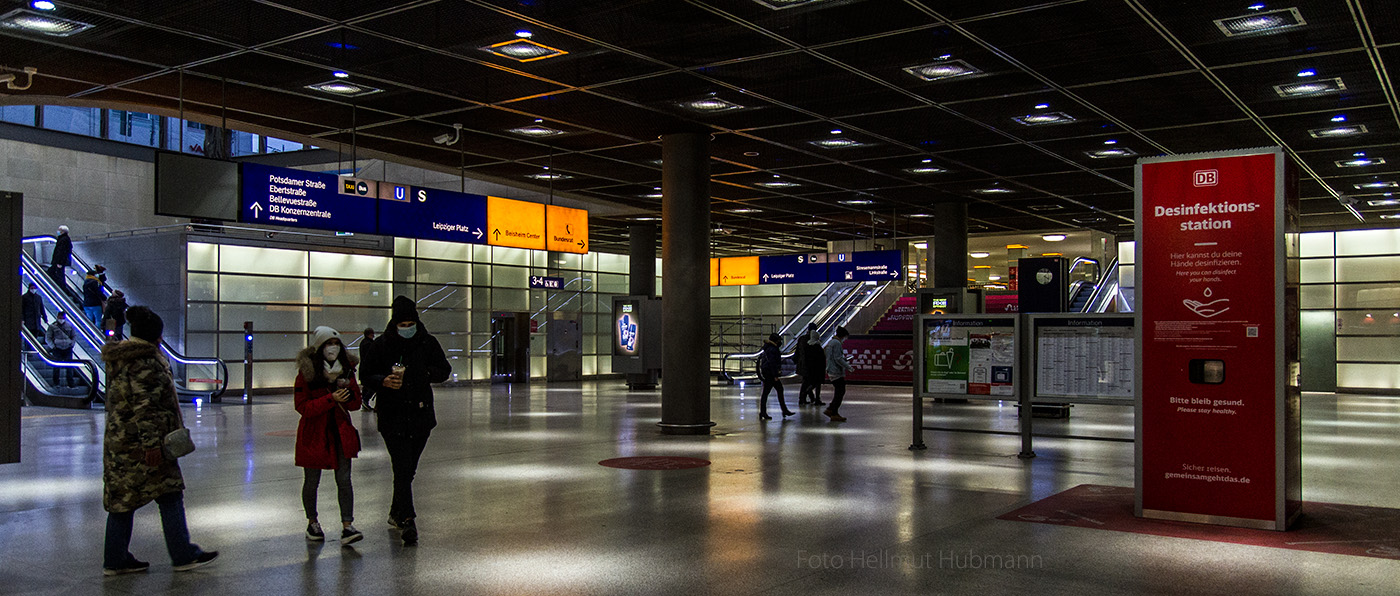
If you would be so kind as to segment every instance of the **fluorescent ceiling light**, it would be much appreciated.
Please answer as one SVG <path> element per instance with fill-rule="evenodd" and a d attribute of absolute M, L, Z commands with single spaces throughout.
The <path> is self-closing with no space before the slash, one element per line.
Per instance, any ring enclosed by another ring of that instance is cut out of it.
<path fill-rule="evenodd" d="M 1001 276 L 997 275 L 989 275 L 988 278 L 991 281 L 998 281 L 1002 279 Z"/>
<path fill-rule="evenodd" d="M 660 219 L 659 217 L 647 216 L 637 217 L 630 218 L 634 221 L 659 221 Z"/>
<path fill-rule="evenodd" d="M 1040 205 L 1033 205 L 1026 208 L 1032 211 L 1041 212 L 1059 210 L 1065 208 L 1061 205 L 1057 204 L 1042 204 Z"/>
<path fill-rule="evenodd" d="M 1400 199 L 1378 199 L 1374 200 L 1368 200 L 1367 205 L 1372 207 L 1383 206 L 1389 206 L 1400 205 Z"/>
<path fill-rule="evenodd" d="M 911 245 L 917 249 L 926 250 L 928 247 L 927 242 L 918 242 Z"/>
<path fill-rule="evenodd" d="M 1371 190 L 1395 188 L 1400 188 L 1400 184 L 1393 181 L 1374 181 L 1363 183 L 1353 184 L 1353 187 L 1359 190 Z"/>
<path fill-rule="evenodd" d="M 1314 138 L 1330 138 L 1359 135 L 1369 132 L 1368 128 L 1364 125 L 1350 125 L 1336 127 L 1317 129 L 1311 129 L 1307 132 Z"/>
<path fill-rule="evenodd" d="M 731 213 L 740 214 L 745 214 L 761 212 L 761 210 L 753 208 L 746 208 L 738 208 L 728 209 L 727 211 Z"/>
<path fill-rule="evenodd" d="M 1360 157 L 1348 160 L 1338 160 L 1334 162 L 1338 167 L 1362 167 L 1386 164 L 1386 159 L 1379 157 L 1371 158 L 1363 157 Z"/>
<path fill-rule="evenodd" d="M 334 77 L 344 79 L 350 76 L 348 72 L 337 70 L 332 73 Z"/>
<path fill-rule="evenodd" d="M 337 79 L 333 80 L 306 86 L 306 88 L 344 97 L 358 97 L 380 92 L 380 89 L 361 84 L 347 82 L 344 80 Z"/>
<path fill-rule="evenodd" d="M 51 11 L 56 9 L 56 5 L 52 2 L 47 0 L 36 0 L 31 3 L 32 7 L 38 10 Z"/>
<path fill-rule="evenodd" d="M 540 180 L 561 180 L 572 179 L 573 177 L 569 175 L 553 173 L 537 173 L 528 175 L 525 177 Z"/>
<path fill-rule="evenodd" d="M 788 188 L 800 186 L 798 183 L 783 181 L 769 181 L 756 183 L 755 186 L 759 186 L 767 188 Z"/>
<path fill-rule="evenodd" d="M 975 189 L 972 192 L 979 194 L 1007 194 L 1017 192 L 1013 190 L 1001 187 L 991 187 L 987 188 Z"/>
<path fill-rule="evenodd" d="M 927 213 L 914 213 L 907 216 L 913 218 L 929 218 L 933 216 Z"/>
<path fill-rule="evenodd" d="M 731 102 L 725 100 L 717 97 L 708 97 L 689 101 L 680 102 L 676 104 L 683 108 L 694 111 L 704 113 L 714 113 L 741 110 L 745 108 L 745 106 Z"/>
<path fill-rule="evenodd" d="M 494 44 L 480 49 L 488 52 L 522 62 L 530 62 L 560 56 L 569 52 L 522 38 Z"/>
<path fill-rule="evenodd" d="M 990 257 L 990 253 L 983 251 L 977 251 L 975 252 L 970 252 L 969 255 L 971 258 L 978 259 L 986 258 Z"/>
<path fill-rule="evenodd" d="M 926 81 L 934 81 L 958 77 L 980 75 L 984 72 L 962 60 L 941 60 L 931 63 L 909 67 L 902 69 L 907 73 Z"/>
<path fill-rule="evenodd" d="M 660 193 L 652 193 L 654 194 L 649 194 L 639 195 L 643 198 L 655 199 L 659 199 L 664 198 L 664 195 Z"/>
<path fill-rule="evenodd" d="M 1086 151 L 1085 153 L 1091 158 L 1099 159 L 1108 158 L 1127 157 L 1137 155 L 1132 149 L 1121 148 L 1114 148 Z"/>
<path fill-rule="evenodd" d="M 773 10 L 779 10 L 818 3 L 826 0 L 753 0 L 757 3 Z"/>
<path fill-rule="evenodd" d="M 922 167 L 913 167 L 904 169 L 905 172 L 913 174 L 932 174 L 945 173 L 948 171 L 943 168 L 928 166 Z"/>
<path fill-rule="evenodd" d="M 1014 117 L 1013 116 L 1012 120 L 1025 126 L 1035 126 L 1061 124 L 1077 121 L 1071 116 L 1062 112 L 1045 112 Z"/>
<path fill-rule="evenodd" d="M 1272 34 L 1307 25 L 1297 8 L 1287 8 L 1222 19 L 1218 19 L 1214 21 L 1218 28 L 1228 37 L 1248 35 L 1259 35 Z"/>
<path fill-rule="evenodd" d="M 515 32 L 515 37 L 527 39 L 533 37 L 533 33 L 531 31 L 524 29 L 520 29 Z"/>
<path fill-rule="evenodd" d="M 1400 219 L 1400 214 L 1389 214 L 1385 215 L 1381 215 L 1380 218 L 1383 219 Z"/>
<path fill-rule="evenodd" d="M 1088 224 L 1101 223 L 1105 221 L 1105 217 L 1098 217 L 1094 217 L 1072 218 L 1071 221 L 1081 224 Z"/>
<path fill-rule="evenodd" d="M 0 16 L 0 29 L 9 29 L 37 33 L 49 36 L 60 37 L 67 37 L 94 27 L 90 24 L 78 21 L 35 12 L 27 9 L 16 9 Z"/>
<path fill-rule="evenodd" d="M 828 222 L 815 220 L 808 221 L 803 221 L 795 222 L 796 225 L 815 227 L 820 226 L 824 226 L 828 225 Z"/>
<path fill-rule="evenodd" d="M 1276 85 L 1273 87 L 1278 95 L 1285 98 L 1304 97 L 1328 94 L 1339 93 L 1347 88 L 1341 78 L 1322 79 Z"/>
<path fill-rule="evenodd" d="M 874 201 L 867 199 L 851 199 L 847 200 L 841 200 L 839 203 L 849 205 L 866 205 L 873 204 Z"/>
<path fill-rule="evenodd" d="M 534 125 L 509 129 L 507 132 L 529 137 L 543 137 L 554 136 L 564 134 L 563 131 L 542 126 Z"/>
<path fill-rule="evenodd" d="M 1066 235 L 1062 234 L 1048 234 L 1042 236 L 1042 240 L 1049 242 L 1058 242 L 1062 241 L 1066 239 Z"/>
<path fill-rule="evenodd" d="M 854 140 L 842 137 L 832 137 L 834 138 L 809 141 L 809 143 L 826 149 L 841 149 L 859 147 L 864 146 L 865 144 Z"/>

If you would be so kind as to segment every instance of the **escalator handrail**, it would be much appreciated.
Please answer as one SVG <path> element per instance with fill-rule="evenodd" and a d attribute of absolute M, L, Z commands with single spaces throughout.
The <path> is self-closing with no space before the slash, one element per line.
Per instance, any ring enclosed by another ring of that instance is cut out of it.
<path fill-rule="evenodd" d="M 83 368 L 86 372 L 86 379 L 88 383 L 88 393 L 86 398 L 89 403 L 93 403 L 97 399 L 98 389 L 98 369 L 95 363 L 86 359 L 78 359 L 61 361 L 54 358 L 48 351 L 48 347 L 38 340 L 29 329 L 21 325 L 20 330 L 22 337 L 39 357 L 47 364 L 52 367 L 67 368 Z M 38 373 L 31 371 L 25 372 L 38 376 Z M 43 389 L 39 385 L 35 384 L 36 388 Z M 27 364 L 28 360 L 22 360 Z"/>
<path fill-rule="evenodd" d="M 221 358 L 192 358 L 176 352 L 163 338 L 160 345 L 161 351 L 170 359 L 183 365 L 212 366 L 218 368 L 217 388 L 209 394 L 211 399 L 222 396 L 228 388 L 228 366 Z M 75 327 L 82 328 L 90 334 L 99 348 L 106 340 L 105 334 L 90 323 L 80 308 L 76 312 L 69 306 L 75 306 L 68 300 L 65 292 L 62 300 L 56 302 L 63 305 L 64 311 L 69 313 L 70 320 L 76 315 L 88 324 L 75 324 Z M 43 277 L 52 286 L 53 280 L 47 276 L 47 270 L 39 264 L 35 258 L 21 252 L 22 260 L 28 260 L 35 270 L 35 277 Z M 57 242 L 56 237 L 49 235 L 40 235 L 22 238 L 22 243 Z M 74 269 L 91 270 L 87 263 L 75 252 L 72 256 L 72 263 L 79 266 Z M 114 291 L 106 282 L 102 282 L 102 291 L 105 296 L 110 296 Z M 187 392 L 204 393 L 203 391 L 196 392 L 186 389 Z"/>
<path fill-rule="evenodd" d="M 874 290 L 863 295 L 860 291 L 865 282 L 855 282 L 848 294 L 842 298 L 841 308 L 832 309 L 829 315 L 819 324 L 817 329 L 819 341 L 823 346 L 834 336 L 836 328 L 844 325 L 854 318 L 854 313 L 850 313 L 844 320 L 838 321 L 839 313 L 848 312 L 853 303 L 864 301 L 862 306 L 867 305 L 892 285 L 899 282 L 892 281 L 876 286 Z M 733 353 L 725 354 L 722 359 L 720 372 L 721 378 L 732 378 L 728 368 L 728 364 L 731 358 L 738 361 L 755 360 L 761 354 L 761 350 L 748 353 Z M 796 352 L 796 345 L 792 351 L 780 352 L 782 359 L 792 358 Z"/>
<path fill-rule="evenodd" d="M 1119 268 L 1119 259 L 1116 257 L 1112 259 L 1095 285 L 1093 291 L 1085 303 L 1083 312 L 1094 312 L 1096 302 L 1100 301 L 1107 287 L 1112 284 L 1107 283 L 1110 275 L 1116 276 Z"/>
<path fill-rule="evenodd" d="M 41 267 L 28 255 L 21 252 L 21 266 L 27 272 L 30 279 L 40 290 L 46 303 L 52 305 L 60 312 L 64 313 L 69 322 L 82 338 L 85 346 L 89 346 L 98 354 L 106 339 L 97 335 L 86 315 L 76 308 L 65 295 L 60 295 L 61 290 L 56 290 L 53 281 Z M 99 374 L 96 381 L 100 388 L 105 386 L 105 374 Z"/>

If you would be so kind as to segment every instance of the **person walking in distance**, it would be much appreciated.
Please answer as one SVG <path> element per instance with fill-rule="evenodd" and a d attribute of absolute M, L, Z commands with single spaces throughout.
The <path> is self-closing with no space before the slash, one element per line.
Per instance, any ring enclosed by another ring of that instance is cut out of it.
<path fill-rule="evenodd" d="M 308 541 L 322 541 L 326 538 L 318 519 L 317 496 L 322 470 L 334 470 L 342 525 L 341 546 L 347 546 L 362 539 L 364 534 L 352 525 L 354 496 L 351 480 L 351 459 L 356 457 L 361 447 L 359 435 L 349 413 L 361 407 L 361 394 L 353 374 L 360 359 L 344 349 L 338 332 L 331 327 L 321 326 L 315 329 L 309 346 L 297 353 L 298 374 L 294 382 L 294 406 L 302 416 L 296 433 L 295 464 L 305 470 L 302 491 L 303 504 L 308 523 L 306 534 Z"/>
<path fill-rule="evenodd" d="M 37 284 L 31 282 L 28 286 L 28 291 L 22 295 L 22 323 L 37 339 L 44 338 L 44 329 L 41 323 L 47 323 L 47 315 L 42 298 L 37 292 Z"/>
<path fill-rule="evenodd" d="M 184 483 L 178 460 L 166 456 L 163 450 L 164 436 L 184 426 L 169 365 L 159 349 L 164 326 L 160 317 L 142 305 L 129 311 L 133 338 L 124 341 L 107 343 L 101 350 L 107 373 L 106 416 L 103 449 L 103 505 L 108 513 L 104 549 L 104 576 L 147 571 L 149 563 L 136 559 L 129 550 L 135 511 L 154 500 L 159 507 L 166 546 L 175 571 L 188 571 L 213 562 L 218 556 L 218 551 L 205 551 L 190 542 L 183 499 Z"/>
<path fill-rule="evenodd" d="M 108 299 L 103 316 L 103 329 L 106 335 L 112 340 L 119 341 L 125 338 L 126 313 L 128 306 L 124 294 L 121 290 L 115 290 Z"/>
<path fill-rule="evenodd" d="M 847 419 L 838 412 L 846 391 L 846 376 L 852 369 L 844 354 L 844 340 L 849 337 L 849 332 L 843 327 L 838 327 L 834 338 L 825 346 L 826 366 L 826 372 L 829 377 L 834 388 L 835 394 L 830 404 L 823 413 L 833 421 L 843 421 Z"/>
<path fill-rule="evenodd" d="M 417 544 L 419 536 L 412 494 L 412 483 L 420 457 L 425 448 L 431 431 L 436 425 L 432 384 L 446 381 L 451 376 L 451 367 L 440 344 L 423 325 L 414 301 L 404 296 L 398 296 L 392 301 L 390 321 L 385 331 L 362 353 L 365 385 L 377 394 L 377 425 L 390 456 L 393 473 L 393 494 L 388 523 L 400 531 L 404 545 Z"/>
<path fill-rule="evenodd" d="M 60 225 L 57 230 L 57 236 L 51 258 L 50 266 L 47 272 L 61 291 L 69 292 L 68 287 L 65 282 L 66 268 L 70 266 L 72 255 L 72 241 L 69 235 L 69 228 L 65 225 Z"/>
<path fill-rule="evenodd" d="M 362 409 L 367 412 L 374 412 L 373 404 L 374 394 L 365 381 L 363 369 L 361 369 L 360 375 L 360 385 L 362 392 Z M 359 345 L 361 359 L 374 341 L 376 335 L 375 330 L 371 327 L 366 327 L 364 331 Z"/>
<path fill-rule="evenodd" d="M 782 384 L 779 379 L 781 368 L 781 355 L 779 347 L 782 339 L 778 333 L 772 333 L 762 347 L 758 362 L 759 377 L 762 383 L 762 391 L 760 403 L 760 420 L 771 420 L 771 416 L 767 412 L 768 397 L 771 390 L 776 389 L 776 396 L 784 417 L 790 416 L 795 413 L 788 409 L 784 401 Z"/>
<path fill-rule="evenodd" d="M 798 370 L 802 378 L 802 384 L 800 390 L 800 404 L 810 404 L 816 406 L 824 405 L 820 398 L 821 384 L 825 378 L 826 360 L 824 352 L 820 343 L 816 325 L 810 323 L 806 333 L 800 337 L 796 348 Z"/>
<path fill-rule="evenodd" d="M 102 287 L 106 277 L 102 274 L 104 270 L 100 265 L 98 269 L 87 271 L 83 285 L 83 305 L 85 314 L 92 324 L 100 329 L 102 324 L 105 297 L 102 291 Z M 101 274 L 103 279 L 98 279 Z"/>
<path fill-rule="evenodd" d="M 54 322 L 46 329 L 45 338 L 54 360 L 61 362 L 73 361 L 73 347 L 76 341 L 77 331 L 67 319 L 66 312 L 60 311 L 56 313 Z M 52 373 L 52 382 L 55 387 L 59 387 L 60 368 L 66 371 L 66 387 L 74 387 L 74 367 L 54 367 Z"/>

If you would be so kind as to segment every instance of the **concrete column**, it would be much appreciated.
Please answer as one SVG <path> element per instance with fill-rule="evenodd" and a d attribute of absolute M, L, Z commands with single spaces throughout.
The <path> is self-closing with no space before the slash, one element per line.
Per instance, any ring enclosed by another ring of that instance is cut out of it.
<path fill-rule="evenodd" d="M 709 262 L 710 209 L 709 182 L 709 133 L 682 133 L 663 136 L 663 306 L 662 420 L 659 424 L 665 434 L 706 434 L 715 423 L 710 420 L 710 392 L 709 347 L 710 323 Z"/>
<path fill-rule="evenodd" d="M 967 230 L 968 226 L 967 205 L 963 200 L 951 198 L 935 203 L 933 211 L 935 235 L 929 248 L 927 270 L 930 276 L 929 287 L 942 288 L 958 288 L 967 286 L 967 265 L 968 253 Z"/>
<path fill-rule="evenodd" d="M 629 295 L 655 297 L 655 269 L 656 227 L 652 224 L 632 224 L 629 229 Z"/>
<path fill-rule="evenodd" d="M 20 462 L 22 397 L 24 380 L 20 371 L 21 361 L 19 335 L 21 320 L 21 300 L 18 293 L 11 289 L 0 300 L 0 337 L 6 338 L 0 346 L 0 464 Z M 5 282 L 9 289 L 20 285 L 19 273 L 23 215 L 22 194 L 0 191 L 0 221 L 6 222 L 0 228 L 0 264 L 9 282 Z"/>

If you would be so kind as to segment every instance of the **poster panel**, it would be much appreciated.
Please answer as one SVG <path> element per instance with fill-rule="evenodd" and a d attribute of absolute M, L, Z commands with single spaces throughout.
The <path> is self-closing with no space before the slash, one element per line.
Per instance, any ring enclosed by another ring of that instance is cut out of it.
<path fill-rule="evenodd" d="M 991 396 L 1014 396 L 1015 377 L 1015 317 L 949 317 L 921 316 L 918 336 L 921 343 L 922 368 L 921 391 L 930 394 L 984 395 Z"/>

